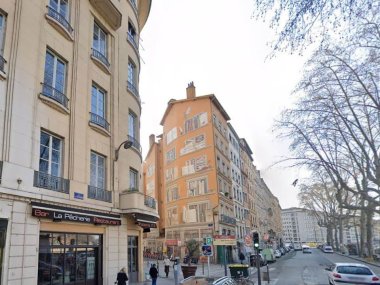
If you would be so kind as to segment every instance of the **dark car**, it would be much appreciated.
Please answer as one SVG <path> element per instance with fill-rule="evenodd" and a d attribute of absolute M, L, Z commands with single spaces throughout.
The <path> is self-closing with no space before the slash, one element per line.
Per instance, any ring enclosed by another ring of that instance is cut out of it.
<path fill-rule="evenodd" d="M 191 262 L 189 263 L 197 264 L 198 262 L 198 258 L 191 258 Z M 183 260 L 183 263 L 187 264 L 189 260 L 189 257 L 186 255 Z"/>
<path fill-rule="evenodd" d="M 253 254 L 251 255 L 250 256 L 250 264 L 252 267 L 256 267 L 257 261 L 257 255 Z M 267 261 L 263 255 L 261 254 L 259 254 L 260 266 L 264 266 L 267 265 Z"/>

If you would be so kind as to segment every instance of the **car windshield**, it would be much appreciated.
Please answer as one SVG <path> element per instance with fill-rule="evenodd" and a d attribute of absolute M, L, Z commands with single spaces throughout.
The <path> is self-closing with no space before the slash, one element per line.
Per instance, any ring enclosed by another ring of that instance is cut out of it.
<path fill-rule="evenodd" d="M 372 275 L 372 273 L 368 268 L 356 266 L 338 266 L 337 268 L 337 272 L 342 274 L 346 274 L 363 275 Z"/>

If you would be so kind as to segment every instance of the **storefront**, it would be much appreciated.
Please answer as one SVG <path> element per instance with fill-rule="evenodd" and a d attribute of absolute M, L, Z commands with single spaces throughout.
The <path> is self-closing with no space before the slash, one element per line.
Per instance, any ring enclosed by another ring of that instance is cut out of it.
<path fill-rule="evenodd" d="M 111 214 L 57 206 L 32 202 L 32 216 L 40 218 L 39 248 L 38 261 L 38 285 L 54 285 L 58 284 L 63 285 L 99 285 L 104 283 L 104 244 L 107 226 L 121 226 L 121 219 L 119 215 Z"/>

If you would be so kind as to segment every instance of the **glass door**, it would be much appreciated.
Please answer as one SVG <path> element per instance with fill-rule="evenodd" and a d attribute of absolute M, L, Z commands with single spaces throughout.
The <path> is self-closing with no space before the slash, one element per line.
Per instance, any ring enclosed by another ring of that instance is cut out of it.
<path fill-rule="evenodd" d="M 132 282 L 137 282 L 138 280 L 138 237 L 136 236 L 128 236 L 128 275 L 131 283 Z"/>
<path fill-rule="evenodd" d="M 2 271 L 4 260 L 4 254 L 6 238 L 7 228 L 8 220 L 4 219 L 0 219 L 0 282 L 1 284 L 2 276 Z M 1 45 L 0 47 L 1 49 Z"/>

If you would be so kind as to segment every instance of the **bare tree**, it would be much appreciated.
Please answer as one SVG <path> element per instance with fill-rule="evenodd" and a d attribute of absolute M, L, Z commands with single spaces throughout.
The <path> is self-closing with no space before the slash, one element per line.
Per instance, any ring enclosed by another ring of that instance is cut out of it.
<path fill-rule="evenodd" d="M 357 31 L 362 24 L 366 22 L 367 17 L 371 18 L 372 15 L 378 13 L 380 6 L 380 0 L 359 0 L 355 1 L 349 0 L 330 0 L 326 1 L 314 0 L 305 1 L 301 0 L 288 1 L 284 0 L 254 0 L 253 17 L 264 19 L 270 18 L 270 27 L 276 29 L 278 36 L 272 43 L 274 51 L 281 50 L 290 50 L 291 52 L 302 49 L 311 43 L 318 42 L 322 44 L 329 42 L 331 37 L 337 38 L 350 37 L 350 31 Z M 367 24 L 365 28 L 370 28 Z"/>

